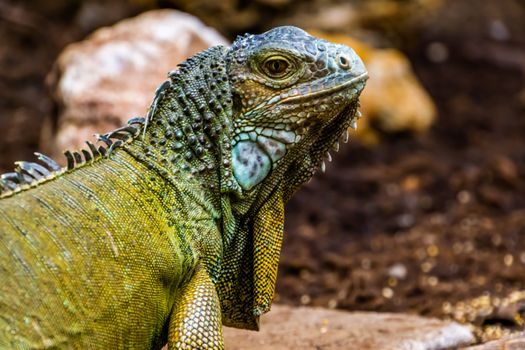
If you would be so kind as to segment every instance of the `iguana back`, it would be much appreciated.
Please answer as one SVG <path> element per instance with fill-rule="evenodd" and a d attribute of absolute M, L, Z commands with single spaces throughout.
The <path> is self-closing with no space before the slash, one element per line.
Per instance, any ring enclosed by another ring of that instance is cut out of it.
<path fill-rule="evenodd" d="M 197 205 L 192 206 L 190 215 L 187 204 L 193 199 L 185 196 L 175 198 L 173 185 L 167 183 L 157 174 L 136 162 L 124 152 L 115 152 L 111 159 L 100 160 L 96 167 L 87 166 L 30 190 L 0 201 L 1 242 L 0 247 L 0 261 L 2 280 L 0 284 L 0 348 L 66 348 L 73 344 L 83 344 L 78 348 L 88 348 L 87 344 L 102 348 L 154 348 L 160 346 L 161 333 L 168 320 L 178 288 L 193 270 L 197 256 L 190 246 L 192 240 L 183 233 L 191 226 L 202 232 L 209 232 L 210 241 L 220 242 L 219 229 L 212 214 Z M 170 226 L 172 216 L 179 218 L 177 226 Z"/>
<path fill-rule="evenodd" d="M 357 100 L 366 79 L 366 72 L 360 60 L 351 49 L 314 38 L 297 28 L 281 27 L 257 36 L 250 35 L 238 38 L 231 48 L 215 47 L 197 55 L 180 66 L 158 90 L 146 118 L 135 118 L 125 127 L 98 137 L 103 146 L 90 145 L 80 152 L 66 152 L 68 166 L 60 171 L 54 162 L 42 156 L 45 164 L 19 162 L 15 172 L 3 175 L 0 181 L 0 280 L 0 348 L 41 349 L 47 348 L 156 349 L 169 342 L 170 349 L 222 348 L 221 324 L 257 330 L 259 315 L 269 310 L 273 295 L 284 220 L 284 204 L 298 187 L 313 174 L 326 153 L 355 119 Z"/>

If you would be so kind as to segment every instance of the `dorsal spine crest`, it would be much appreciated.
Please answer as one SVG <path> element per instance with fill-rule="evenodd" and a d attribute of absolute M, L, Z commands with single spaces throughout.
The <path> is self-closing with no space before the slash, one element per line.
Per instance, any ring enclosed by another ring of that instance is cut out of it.
<path fill-rule="evenodd" d="M 89 141 L 86 141 L 88 148 L 77 151 L 72 151 L 66 150 L 64 153 L 66 160 L 66 166 L 62 167 L 55 161 L 46 155 L 36 152 L 34 153 L 42 164 L 32 162 L 20 161 L 16 162 L 14 171 L 0 175 L 0 198 L 11 196 L 22 191 L 33 187 L 55 178 L 60 175 L 96 161 L 105 157 L 109 157 L 114 149 L 132 141 L 139 133 L 144 124 L 144 118 L 136 117 L 129 120 L 126 126 L 117 129 L 102 135 L 95 135 L 98 142 L 103 142 L 104 144 L 97 147 Z"/>

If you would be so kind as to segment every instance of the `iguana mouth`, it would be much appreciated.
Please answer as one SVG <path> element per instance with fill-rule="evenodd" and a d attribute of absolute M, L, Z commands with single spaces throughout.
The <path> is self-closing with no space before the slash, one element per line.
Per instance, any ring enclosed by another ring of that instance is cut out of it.
<path fill-rule="evenodd" d="M 339 79 L 333 78 L 344 82 L 340 83 L 334 83 L 327 78 L 325 82 L 321 81 L 313 84 L 304 84 L 298 87 L 292 88 L 288 91 L 275 96 L 256 106 L 251 110 L 245 113 L 244 117 L 249 120 L 254 114 L 258 113 L 261 109 L 265 109 L 271 106 L 279 104 L 300 103 L 306 101 L 314 100 L 328 95 L 335 94 L 339 92 L 350 88 L 354 85 L 365 82 L 368 78 L 368 72 L 365 71 L 361 74 L 348 80 L 339 78 Z"/>
<path fill-rule="evenodd" d="M 299 88 L 293 89 L 287 93 L 288 96 L 281 95 L 282 98 L 280 100 L 281 103 L 295 103 L 304 100 L 308 100 L 317 98 L 333 94 L 352 87 L 358 83 L 365 82 L 368 78 L 368 74 L 369 73 L 365 72 L 349 80 L 346 80 L 342 83 L 327 87 L 328 84 L 316 83 L 318 84 L 307 84 Z"/>

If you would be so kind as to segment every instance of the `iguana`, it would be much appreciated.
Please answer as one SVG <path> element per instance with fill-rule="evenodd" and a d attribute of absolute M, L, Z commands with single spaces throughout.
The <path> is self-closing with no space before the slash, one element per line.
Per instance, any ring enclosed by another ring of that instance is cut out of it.
<path fill-rule="evenodd" d="M 76 152 L 65 151 L 67 166 L 63 168 L 45 155 L 36 153 L 41 163 L 17 162 L 15 171 L 0 176 L 0 349 L 159 349 L 168 342 L 169 349 L 223 349 L 222 325 L 257 330 L 259 316 L 269 310 L 274 292 L 283 231 L 284 205 L 299 186 L 312 176 L 330 150 L 358 117 L 358 98 L 367 78 L 365 67 L 352 49 L 315 38 L 297 27 L 276 27 L 264 34 L 239 36 L 230 48 L 218 46 L 199 53 L 180 65 L 158 89 L 145 118 L 131 118 L 126 126 L 98 137 L 98 146 L 87 141 L 87 149 Z"/>

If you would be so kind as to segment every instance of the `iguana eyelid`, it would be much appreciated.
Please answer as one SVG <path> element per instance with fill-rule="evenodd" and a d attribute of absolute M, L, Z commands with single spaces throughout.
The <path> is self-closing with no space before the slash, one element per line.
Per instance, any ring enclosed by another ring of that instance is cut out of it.
<path fill-rule="evenodd" d="M 269 78 L 281 80 L 286 78 L 293 73 L 295 67 L 291 61 L 287 58 L 281 55 L 276 55 L 266 58 L 261 64 L 261 68 L 264 72 Z M 278 62 L 280 61 L 285 62 L 287 66 L 286 66 L 281 74 L 272 72 L 271 73 L 269 65 L 273 62 Z"/>
<path fill-rule="evenodd" d="M 293 53 L 287 51 L 270 48 L 260 50 L 250 60 L 250 66 L 255 73 L 270 81 L 272 85 L 279 85 L 279 88 L 284 88 L 297 82 L 303 74 L 305 70 L 304 60 Z M 274 59 L 283 59 L 290 65 L 287 70 L 287 73 L 281 76 L 272 76 L 265 70 L 264 65 L 269 61 Z"/>

